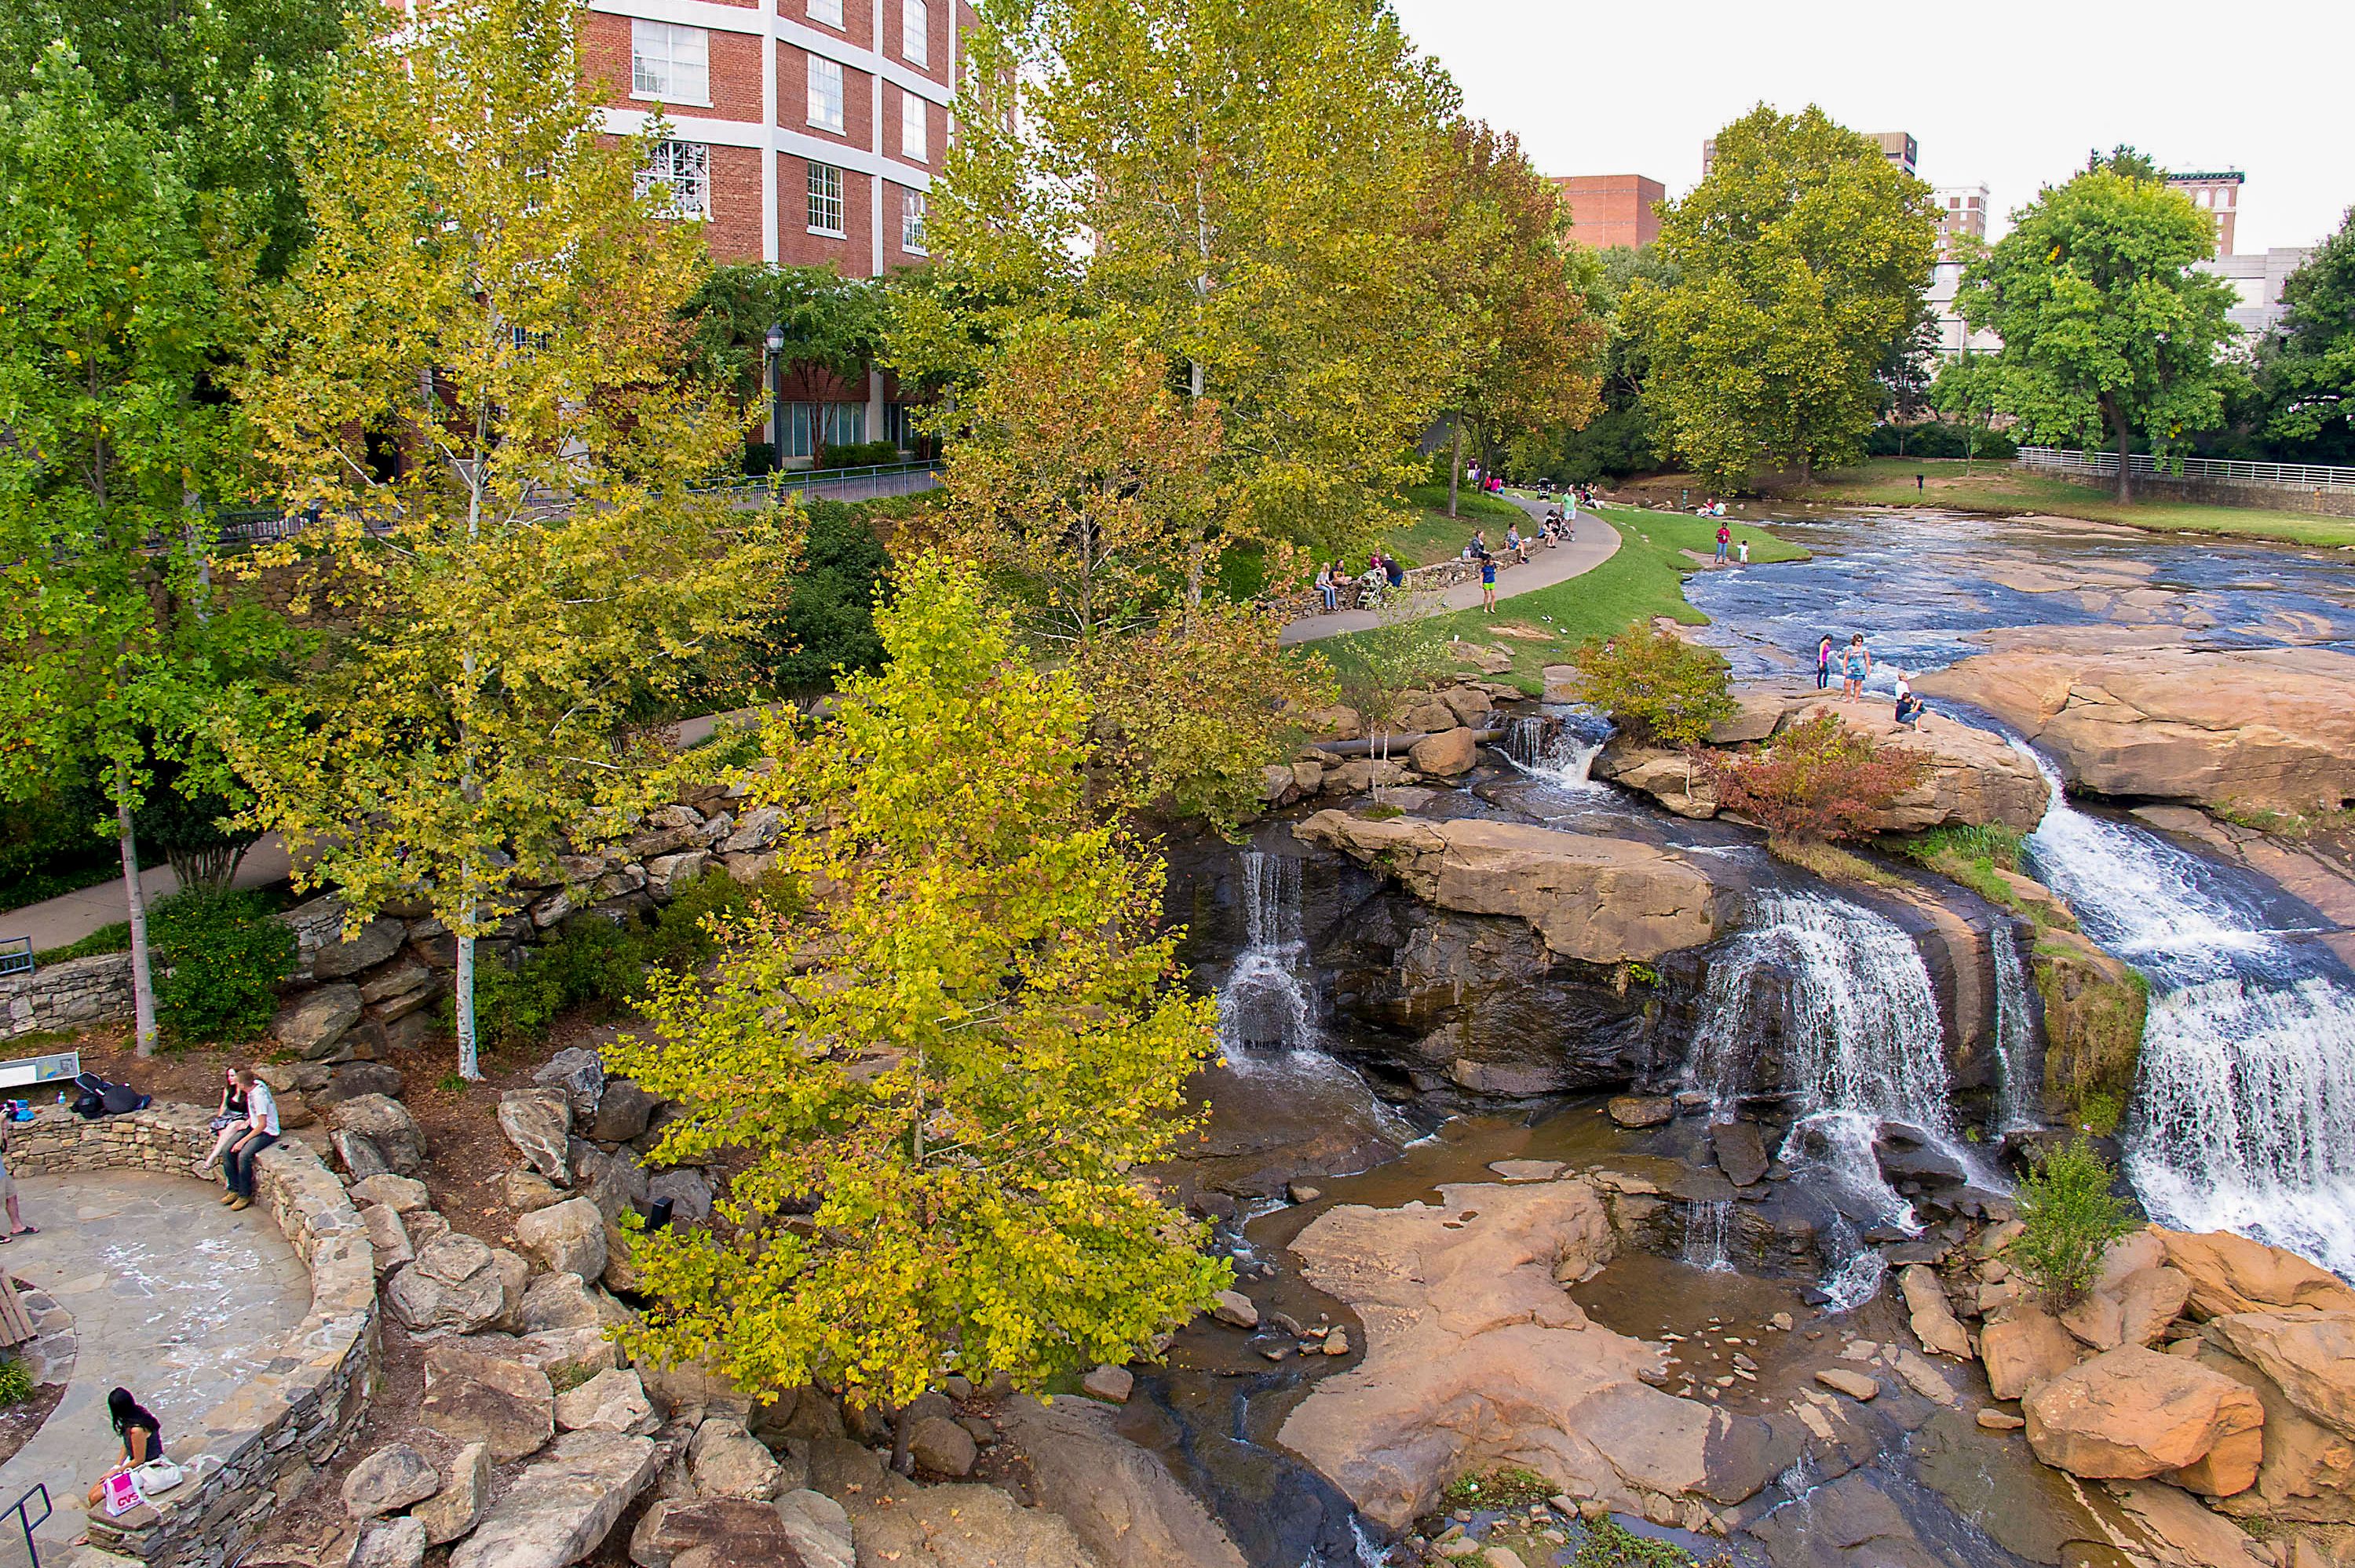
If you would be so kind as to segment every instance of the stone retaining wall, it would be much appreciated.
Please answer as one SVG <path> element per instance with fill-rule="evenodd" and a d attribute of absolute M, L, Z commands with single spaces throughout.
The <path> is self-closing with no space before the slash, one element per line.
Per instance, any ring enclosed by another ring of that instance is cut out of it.
<path fill-rule="evenodd" d="M 257 1160 L 257 1199 L 309 1270 L 313 1294 L 310 1309 L 265 1371 L 171 1440 L 167 1453 L 187 1474 L 183 1485 L 156 1502 L 156 1518 L 143 1528 L 124 1531 L 99 1513 L 90 1519 L 91 1545 L 164 1568 L 219 1568 L 240 1554 L 272 1512 L 291 1500 L 356 1431 L 367 1408 L 378 1360 L 379 1330 L 373 1252 L 362 1222 L 341 1184 L 301 1139 L 287 1137 Z M 63 1174 L 103 1169 L 137 1168 L 190 1176 L 213 1144 L 207 1109 L 160 1105 L 143 1112 L 88 1122 L 51 1106 L 12 1130 L 11 1162 L 18 1174 Z M 206 1201 L 204 1190 L 191 1186 L 189 1202 Z"/>
<path fill-rule="evenodd" d="M 0 979 L 0 1041 L 37 1033 L 71 1030 L 131 1017 L 133 1005 L 130 954 L 112 953 L 74 959 Z"/>
<path fill-rule="evenodd" d="M 2137 473 L 2133 483 L 2138 494 L 2158 493 L 2171 499 L 2234 507 L 2355 517 L 2355 493 L 2329 490 L 2235 482 L 2184 476 Z"/>

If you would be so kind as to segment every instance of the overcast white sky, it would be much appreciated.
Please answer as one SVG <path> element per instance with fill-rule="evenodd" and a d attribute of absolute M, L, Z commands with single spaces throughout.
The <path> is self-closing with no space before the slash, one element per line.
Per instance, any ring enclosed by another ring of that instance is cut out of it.
<path fill-rule="evenodd" d="M 2168 167 L 2244 170 L 2235 249 L 2311 244 L 2336 228 L 2355 196 L 2355 4 L 2348 0 L 1978 0 L 1971 5 L 1868 0 L 1393 0 L 1412 38 L 1452 72 L 1474 113 L 1515 132 L 1544 174 L 1639 173 L 1664 182 L 1674 197 L 1699 181 L 1700 141 L 1761 100 L 1790 111 L 1814 101 L 1852 130 L 1909 130 L 1920 143 L 1919 175 L 1934 185 L 1988 185 L 1998 218 L 2082 164 L 2089 148 L 2130 142 Z"/>

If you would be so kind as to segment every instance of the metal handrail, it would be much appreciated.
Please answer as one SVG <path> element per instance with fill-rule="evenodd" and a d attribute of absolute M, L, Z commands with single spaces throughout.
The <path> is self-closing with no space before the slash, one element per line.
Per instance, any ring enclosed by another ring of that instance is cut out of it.
<path fill-rule="evenodd" d="M 36 973 L 37 964 L 31 936 L 0 938 L 0 975 Z"/>
<path fill-rule="evenodd" d="M 2184 457 L 2158 460 L 2147 454 L 2129 454 L 2128 472 L 2155 478 L 2196 479 L 2290 489 L 2355 490 L 2355 467 Z M 2118 454 L 2039 447 L 2021 447 L 2015 459 L 2019 467 L 2114 478 L 2118 474 Z"/>
<path fill-rule="evenodd" d="M 16 1500 L 5 1512 L 16 1515 L 24 1539 L 31 1568 L 38 1568 L 38 1555 L 33 1531 L 42 1523 L 46 1522 L 54 1510 L 45 1484 L 37 1482 Z M 27 1511 L 27 1504 L 33 1499 L 37 1493 L 39 1499 L 41 1512 L 37 1520 Z"/>

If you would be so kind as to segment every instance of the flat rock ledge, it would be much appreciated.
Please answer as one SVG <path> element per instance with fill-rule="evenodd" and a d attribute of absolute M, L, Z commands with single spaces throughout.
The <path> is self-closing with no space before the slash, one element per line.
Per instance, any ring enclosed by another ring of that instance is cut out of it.
<path fill-rule="evenodd" d="M 174 1438 L 171 1453 L 187 1476 L 182 1486 L 156 1501 L 154 1520 L 127 1531 L 94 1512 L 88 1530 L 91 1547 L 165 1568 L 209 1568 L 240 1556 L 277 1506 L 340 1450 L 365 1414 L 378 1355 L 379 1333 L 373 1252 L 365 1225 L 340 1182 L 302 1139 L 288 1136 L 256 1161 L 256 1198 L 310 1272 L 312 1303 L 267 1370 Z M 208 1109 L 160 1105 L 140 1112 L 88 1122 L 51 1107 L 13 1132 L 11 1160 L 21 1174 L 66 1174 L 108 1169 L 146 1169 L 191 1177 L 212 1146 Z M 191 1187 L 190 1202 L 204 1201 L 204 1191 Z"/>
<path fill-rule="evenodd" d="M 1295 825 L 1295 836 L 1397 876 L 1414 896 L 1439 907 L 1468 914 L 1510 916 L 1525 919 L 1557 957 L 1601 965 L 1649 961 L 1722 937 L 1734 920 L 1740 891 L 1725 868 L 1639 842 L 1474 819 L 1441 822 L 1412 817 L 1371 818 L 1328 808 Z"/>
<path fill-rule="evenodd" d="M 1392 1210 L 1344 1205 L 1317 1217 L 1292 1245 L 1308 1281 L 1358 1312 L 1368 1340 L 1359 1366 L 1321 1381 L 1284 1423 L 1279 1439 L 1338 1486 L 1364 1514 L 1394 1531 L 1432 1510 L 1451 1480 L 1506 1465 L 1534 1470 L 1565 1495 L 1630 1513 L 1656 1512 L 1662 1499 L 1690 1529 L 1710 1524 L 1710 1504 L 1732 1505 L 1756 1492 L 1797 1453 L 1797 1439 L 1780 1440 L 1764 1422 L 1677 1397 L 1642 1381 L 1660 1369 L 1659 1349 L 1593 1324 L 1561 1287 L 1610 1257 L 1614 1234 L 1603 1199 L 1584 1180 L 1568 1179 L 1522 1184 L 1445 1184 L 1439 1206 L 1415 1202 Z"/>

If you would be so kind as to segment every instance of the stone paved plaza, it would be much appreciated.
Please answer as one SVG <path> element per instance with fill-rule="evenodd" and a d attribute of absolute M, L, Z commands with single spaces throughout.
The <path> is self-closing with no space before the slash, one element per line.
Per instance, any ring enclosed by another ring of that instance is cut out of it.
<path fill-rule="evenodd" d="M 106 1417 L 109 1389 L 125 1385 L 164 1422 L 167 1456 L 177 1456 L 196 1420 L 265 1364 L 308 1308 L 312 1292 L 305 1269 L 261 1207 L 232 1213 L 218 1203 L 220 1185 L 144 1171 L 18 1178 L 22 1217 L 42 1230 L 0 1247 L 0 1268 L 52 1296 L 73 1318 L 80 1351 L 67 1393 L 42 1429 L 0 1472 L 0 1508 L 38 1482 L 47 1485 L 57 1512 L 35 1535 L 46 1561 L 82 1532 L 86 1491 L 121 1452 Z M 22 1561 L 20 1540 L 0 1560 Z"/>

